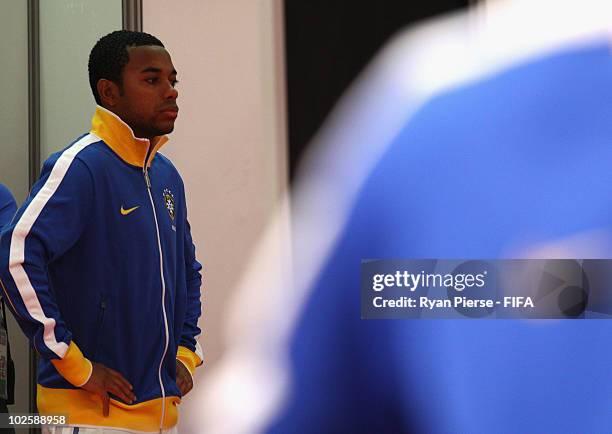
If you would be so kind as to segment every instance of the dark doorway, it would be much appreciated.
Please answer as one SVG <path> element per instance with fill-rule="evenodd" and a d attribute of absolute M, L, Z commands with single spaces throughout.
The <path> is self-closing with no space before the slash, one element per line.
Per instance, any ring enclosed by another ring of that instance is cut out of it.
<path fill-rule="evenodd" d="M 291 181 L 294 176 L 297 163 L 310 140 L 343 92 L 382 45 L 398 30 L 410 24 L 432 16 L 467 6 L 469 0 L 383 0 L 378 2 L 357 0 L 285 0 L 285 25 L 287 73 L 289 161 Z"/>

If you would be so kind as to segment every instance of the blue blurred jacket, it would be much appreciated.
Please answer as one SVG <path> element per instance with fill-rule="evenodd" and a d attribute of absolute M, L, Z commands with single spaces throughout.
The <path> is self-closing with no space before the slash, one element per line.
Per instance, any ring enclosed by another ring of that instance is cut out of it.
<path fill-rule="evenodd" d="M 585 233 L 612 233 L 612 58 L 609 38 L 552 51 L 434 96 L 411 117 L 366 181 L 338 241 L 315 284 L 292 338 L 290 351 L 292 386 L 289 399 L 267 431 L 271 433 L 608 433 L 612 426 L 612 323 L 608 321 L 573 320 L 557 321 L 369 321 L 360 319 L 359 269 L 362 258 L 498 258 L 518 256 L 522 247 L 544 245 Z M 612 246 L 595 251 L 586 246 L 571 251 L 574 257 L 612 256 Z"/>

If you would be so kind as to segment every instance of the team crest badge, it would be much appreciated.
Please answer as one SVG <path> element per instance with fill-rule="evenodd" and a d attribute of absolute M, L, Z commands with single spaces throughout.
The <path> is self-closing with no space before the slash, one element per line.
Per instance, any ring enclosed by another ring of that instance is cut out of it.
<path fill-rule="evenodd" d="M 168 188 L 164 189 L 163 194 L 164 203 L 172 220 L 176 219 L 175 218 L 175 202 L 174 197 L 172 193 Z"/>

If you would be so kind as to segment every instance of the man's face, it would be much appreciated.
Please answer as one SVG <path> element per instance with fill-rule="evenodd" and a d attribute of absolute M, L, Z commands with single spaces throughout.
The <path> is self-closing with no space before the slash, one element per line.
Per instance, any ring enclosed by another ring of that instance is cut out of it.
<path fill-rule="evenodd" d="M 124 67 L 123 74 L 122 92 L 119 96 L 113 111 L 133 129 L 135 136 L 143 138 L 151 138 L 172 132 L 178 113 L 177 98 L 179 93 L 175 88 L 177 73 L 173 65 L 169 54 L 163 47 L 155 46 L 140 46 L 136 47 L 128 47 L 129 61 Z"/>

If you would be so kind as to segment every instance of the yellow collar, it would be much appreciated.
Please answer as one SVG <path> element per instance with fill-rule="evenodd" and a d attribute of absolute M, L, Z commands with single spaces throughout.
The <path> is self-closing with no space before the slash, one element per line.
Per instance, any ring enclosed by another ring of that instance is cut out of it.
<path fill-rule="evenodd" d="M 147 139 L 139 138 L 135 137 L 132 129 L 122 119 L 112 112 L 98 105 L 95 113 L 92 119 L 92 127 L 91 132 L 102 139 L 116 154 L 126 162 L 132 165 L 140 167 L 144 167 L 148 152 L 151 145 L 153 146 L 146 163 L 149 168 L 156 153 L 168 140 L 167 136 L 159 136 L 154 138 L 151 142 Z"/>

